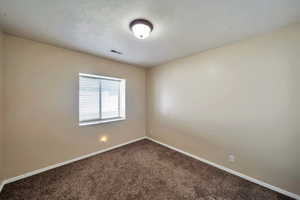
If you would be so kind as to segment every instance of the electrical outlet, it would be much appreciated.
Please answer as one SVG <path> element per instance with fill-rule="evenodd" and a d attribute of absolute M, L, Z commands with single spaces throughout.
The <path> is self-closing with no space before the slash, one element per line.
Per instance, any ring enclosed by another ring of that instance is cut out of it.
<path fill-rule="evenodd" d="M 229 155 L 228 157 L 228 161 L 231 162 L 235 162 L 235 156 L 233 155 Z"/>

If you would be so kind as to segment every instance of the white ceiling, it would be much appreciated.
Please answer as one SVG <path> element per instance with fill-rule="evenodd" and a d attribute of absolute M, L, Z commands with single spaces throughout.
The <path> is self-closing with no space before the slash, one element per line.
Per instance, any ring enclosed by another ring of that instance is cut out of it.
<path fill-rule="evenodd" d="M 300 21 L 300 0 L 0 0 L 0 25 L 5 32 L 15 35 L 60 46 L 142 66 L 153 66 L 164 63 L 173 59 L 193 54 L 207 49 L 216 47 L 257 34 L 270 31 L 285 25 Z M 129 29 L 129 23 L 135 18 L 146 18 L 154 24 L 154 30 L 148 39 L 142 40 L 135 38 Z M 124 55 L 111 54 L 110 49 L 121 51 Z"/>

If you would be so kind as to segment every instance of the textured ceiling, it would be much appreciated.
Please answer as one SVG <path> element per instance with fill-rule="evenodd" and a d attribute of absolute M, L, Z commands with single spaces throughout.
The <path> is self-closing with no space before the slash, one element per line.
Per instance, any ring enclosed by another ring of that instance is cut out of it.
<path fill-rule="evenodd" d="M 207 49 L 216 47 L 261 33 L 271 31 L 282 26 L 300 21 L 300 0 L 250 0 L 246 1 L 238 0 L 47 0 L 0 0 L 0 26 L 5 32 L 15 35 L 92 54 L 142 66 L 153 66 L 164 63 L 173 59 L 193 54 Z M 147 40 L 140 40 L 134 37 L 128 26 L 131 21 L 137 18 L 147 18 L 154 24 L 154 30 Z M 123 55 L 114 54 L 110 52 L 111 48 L 120 51 Z"/>

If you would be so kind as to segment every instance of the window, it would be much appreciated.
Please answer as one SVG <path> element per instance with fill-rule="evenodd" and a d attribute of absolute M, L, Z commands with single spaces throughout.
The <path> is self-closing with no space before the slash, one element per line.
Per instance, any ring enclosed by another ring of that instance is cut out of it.
<path fill-rule="evenodd" d="M 114 78 L 110 77 L 93 75 L 79 73 L 79 125 L 88 125 L 108 122 L 121 120 L 125 120 L 125 79 Z"/>

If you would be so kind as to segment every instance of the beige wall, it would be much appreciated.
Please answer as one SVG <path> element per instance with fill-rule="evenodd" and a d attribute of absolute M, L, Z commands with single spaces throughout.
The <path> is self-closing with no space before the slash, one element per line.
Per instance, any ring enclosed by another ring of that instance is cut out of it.
<path fill-rule="evenodd" d="M 5 109 L 6 113 L 5 144 L 5 177 L 9 178 L 30 171 L 64 161 L 138 138 L 145 136 L 145 77 L 146 73 L 144 69 L 64 49 L 12 36 L 6 34 L 5 39 Z M 120 77 L 127 79 L 127 119 L 123 121 L 91 126 L 78 127 L 78 72 Z M 98 138 L 105 134 L 108 138 L 108 143 L 101 143 Z"/>
<path fill-rule="evenodd" d="M 3 170 L 4 172 L 4 158 L 3 160 L 4 152 L 4 132 L 3 124 L 4 126 L 3 119 L 4 121 L 3 106 L 3 95 L 4 93 L 3 82 L 4 75 L 3 77 L 4 71 L 4 58 L 3 53 L 4 44 L 3 46 L 4 36 L 0 28 L 0 185 L 4 175 Z"/>
<path fill-rule="evenodd" d="M 187 58 L 179 59 L 164 65 L 149 70 L 147 79 L 149 96 L 148 134 L 153 138 L 214 162 L 233 169 L 250 176 L 295 193 L 300 194 L 300 152 L 299 147 L 300 139 L 299 135 L 300 91 L 300 24 L 290 26 L 275 32 L 195 55 Z M 228 163 L 228 154 L 236 155 L 236 163 Z"/>

